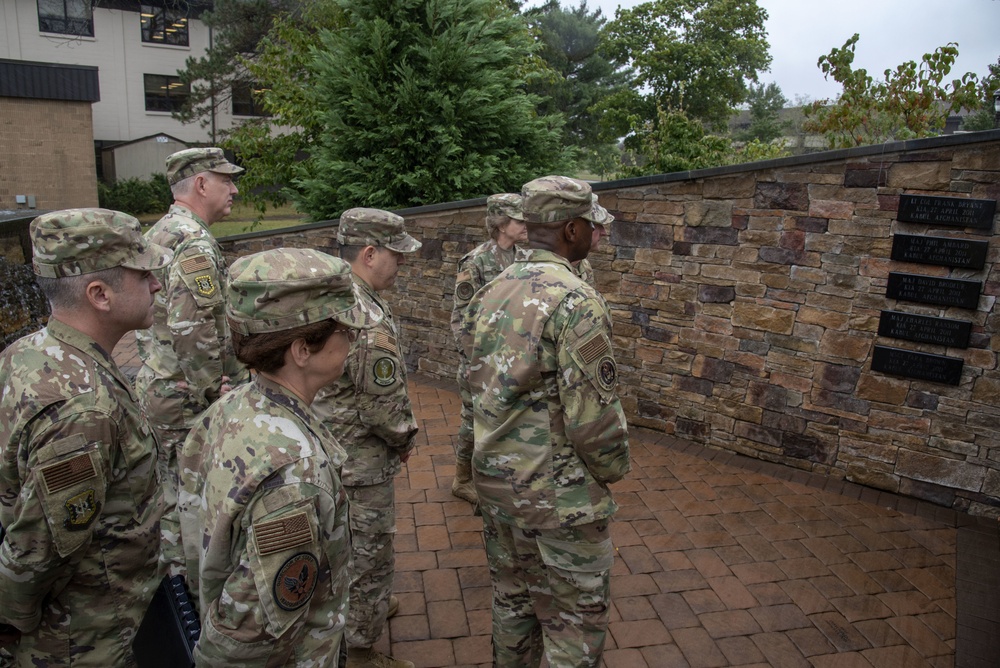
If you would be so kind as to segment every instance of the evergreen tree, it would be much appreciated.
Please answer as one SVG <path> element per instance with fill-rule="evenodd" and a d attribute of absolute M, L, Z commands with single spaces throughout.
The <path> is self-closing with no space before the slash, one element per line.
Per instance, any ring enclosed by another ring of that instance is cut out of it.
<path fill-rule="evenodd" d="M 981 78 L 979 86 L 979 94 L 980 104 L 965 118 L 962 128 L 967 131 L 977 131 L 993 129 L 995 122 L 995 95 L 1000 86 L 1000 57 L 998 57 L 997 63 L 988 65 L 988 73 Z"/>
<path fill-rule="evenodd" d="M 536 114 L 539 98 L 524 91 L 524 75 L 533 46 L 525 21 L 496 0 L 335 0 L 345 17 L 343 29 L 322 31 L 310 74 L 315 119 L 324 130 L 310 149 L 310 160 L 297 164 L 293 198 L 300 211 L 316 219 L 334 218 L 347 208 L 358 206 L 397 208 L 480 196 L 518 189 L 526 180 L 565 168 L 568 155 L 560 143 L 560 118 Z"/>
<path fill-rule="evenodd" d="M 788 102 L 778 85 L 774 82 L 766 84 L 753 84 L 749 86 L 747 99 L 750 115 L 750 126 L 743 132 L 738 134 L 738 138 L 743 141 L 750 141 L 755 139 L 763 143 L 768 143 L 782 136 L 784 132 L 790 125 L 789 121 L 781 122 L 779 115 Z"/>

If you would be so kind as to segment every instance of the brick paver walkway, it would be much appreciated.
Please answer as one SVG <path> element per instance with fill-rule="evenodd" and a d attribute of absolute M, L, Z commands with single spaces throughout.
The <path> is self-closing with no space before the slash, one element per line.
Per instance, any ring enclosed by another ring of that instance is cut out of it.
<path fill-rule="evenodd" d="M 613 604 L 605 660 L 609 668 L 742 666 L 895 668 L 1000 666 L 997 600 L 1000 560 L 996 523 L 964 516 L 938 506 L 687 443 L 646 430 L 632 430 L 632 473 L 613 488 L 621 508 L 611 528 L 618 553 L 612 579 Z M 481 533 L 482 523 L 469 505 L 449 494 L 454 465 L 452 445 L 459 423 L 459 400 L 450 383 L 416 375 L 411 378 L 411 396 L 421 428 L 417 448 L 397 481 L 396 590 L 401 607 L 377 646 L 420 667 L 489 666 L 491 590 Z M 115 355 L 127 367 L 130 363 L 127 341 Z"/>

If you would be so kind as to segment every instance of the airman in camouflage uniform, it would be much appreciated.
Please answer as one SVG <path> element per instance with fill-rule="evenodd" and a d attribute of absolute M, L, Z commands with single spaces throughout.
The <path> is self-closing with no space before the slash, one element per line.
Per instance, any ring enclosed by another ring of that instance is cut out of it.
<path fill-rule="evenodd" d="M 153 328 L 137 333 L 138 350 L 143 363 L 136 379 L 136 388 L 159 442 L 158 464 L 165 488 L 166 513 L 163 519 L 163 557 L 173 575 L 182 571 L 182 551 L 178 543 L 176 510 L 177 452 L 198 416 L 231 385 L 244 380 L 245 373 L 233 355 L 225 316 L 226 266 L 221 248 L 208 228 L 229 214 L 237 189 L 231 179 L 245 170 L 228 162 L 220 148 L 196 148 L 176 152 L 166 159 L 167 175 L 175 200 L 169 211 L 146 234 L 147 240 L 174 250 L 174 261 L 158 275 L 164 289 L 156 298 Z"/>
<path fill-rule="evenodd" d="M 161 287 L 151 272 L 170 262 L 170 250 L 145 242 L 136 218 L 106 209 L 73 209 L 44 214 L 33 221 L 30 229 L 37 279 L 52 307 L 47 327 L 12 344 L 0 356 L 0 523 L 7 531 L 0 544 L 0 642 L 0 663 L 27 666 L 135 666 L 130 643 L 160 580 L 157 563 L 163 496 L 156 468 L 155 440 L 131 386 L 110 355 L 124 333 L 151 324 L 153 296 Z"/>
<path fill-rule="evenodd" d="M 610 235 L 610 227 L 615 218 L 602 206 L 598 203 L 597 194 L 593 194 L 590 222 L 594 223 L 592 238 L 591 252 L 596 251 L 599 247 L 602 238 Z M 596 282 L 593 270 L 588 258 L 585 258 L 574 264 L 576 274 L 585 282 L 596 289 Z"/>
<path fill-rule="evenodd" d="M 186 467 L 180 492 L 181 526 L 189 586 L 200 607 L 202 632 L 194 653 L 197 665 L 282 666 L 336 666 L 347 616 L 350 548 L 347 499 L 338 473 L 347 455 L 308 407 L 319 388 L 341 375 L 350 344 L 360 328 L 373 326 L 380 317 L 376 308 L 362 303 L 346 262 L 313 250 L 279 248 L 242 258 L 232 264 L 228 311 L 237 356 L 258 371 L 253 381 L 227 393 L 203 414 L 185 442 L 181 455 Z"/>
<path fill-rule="evenodd" d="M 486 224 L 490 239 L 469 252 L 459 261 L 451 323 L 453 333 L 461 351 L 461 326 L 466 307 L 475 293 L 512 263 L 517 248 L 516 243 L 524 244 L 527 240 L 527 229 L 521 217 L 520 207 L 521 199 L 519 194 L 505 193 L 492 195 L 487 198 Z M 460 429 L 455 447 L 456 471 L 452 487 L 453 495 L 475 504 L 477 500 L 471 477 L 471 459 L 473 447 L 472 406 L 471 395 L 466 391 L 460 391 L 462 403 Z M 460 353 L 459 374 L 465 374 L 464 358 Z"/>
<path fill-rule="evenodd" d="M 351 602 L 346 635 L 348 646 L 348 667 L 412 668 L 412 662 L 393 659 L 371 648 L 381 635 L 386 619 L 399 605 L 391 595 L 394 572 L 393 538 L 395 531 L 394 478 L 408 457 L 418 428 L 407 393 L 406 369 L 399 342 L 400 334 L 388 304 L 378 294 L 392 287 L 405 255 L 419 249 L 422 244 L 405 232 L 403 218 L 387 211 L 356 207 L 342 213 L 337 237 L 341 256 L 350 263 L 357 288 L 384 314 L 380 324 L 364 333 L 353 347 L 342 378 L 320 391 L 313 407 L 348 453 L 342 476 L 350 501 L 350 521 L 352 533 Z"/>
<path fill-rule="evenodd" d="M 591 189 L 585 182 L 552 175 L 529 182 L 522 188 L 522 212 L 529 227 L 529 249 L 519 252 L 513 264 L 471 299 L 464 325 L 469 372 L 465 380 L 473 393 L 475 444 L 472 470 L 481 508 L 493 589 L 493 642 L 495 666 L 538 666 L 544 651 L 550 666 L 599 666 L 606 635 L 613 549 L 608 524 L 617 507 L 607 486 L 623 477 L 630 469 L 626 420 L 616 393 L 617 369 L 612 349 L 610 318 L 601 296 L 575 274 L 571 263 L 586 257 L 592 244 Z"/>

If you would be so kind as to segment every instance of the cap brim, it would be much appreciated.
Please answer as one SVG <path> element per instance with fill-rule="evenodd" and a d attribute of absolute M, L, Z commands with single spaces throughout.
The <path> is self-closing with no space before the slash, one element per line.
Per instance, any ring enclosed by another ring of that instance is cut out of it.
<path fill-rule="evenodd" d="M 414 238 L 407 234 L 404 234 L 403 238 L 399 240 L 385 245 L 384 247 L 397 252 L 404 253 L 409 253 L 417 251 L 422 247 L 422 243 Z"/>
<path fill-rule="evenodd" d="M 244 168 L 228 163 L 227 164 L 218 166 L 208 170 L 212 172 L 231 175 L 236 175 L 241 174 L 246 171 Z"/>
<path fill-rule="evenodd" d="M 614 221 L 614 217 L 603 207 L 595 203 L 592 206 L 590 211 L 582 215 L 581 217 L 596 224 L 604 226 L 610 225 Z"/>
<path fill-rule="evenodd" d="M 122 262 L 120 266 L 141 271 L 146 271 L 160 269 L 168 265 L 173 260 L 173 251 L 167 248 L 154 243 L 146 242 L 146 247 L 144 251 L 125 262 Z"/>
<path fill-rule="evenodd" d="M 383 318 L 382 310 L 369 298 L 363 294 L 356 284 L 352 284 L 352 290 L 356 300 L 353 306 L 345 310 L 333 314 L 331 318 L 337 322 L 351 328 L 360 329 L 369 329 L 380 323 Z"/>

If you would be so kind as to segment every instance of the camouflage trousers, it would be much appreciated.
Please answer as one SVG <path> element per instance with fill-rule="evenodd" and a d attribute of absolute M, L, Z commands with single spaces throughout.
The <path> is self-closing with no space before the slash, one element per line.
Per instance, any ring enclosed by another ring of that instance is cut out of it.
<path fill-rule="evenodd" d="M 349 502 L 349 519 L 352 536 L 352 557 L 350 572 L 349 610 L 345 636 L 350 647 L 371 647 L 378 639 L 385 625 L 394 576 L 394 552 L 393 537 L 395 532 L 394 483 L 391 479 L 369 486 L 345 486 Z"/>
<path fill-rule="evenodd" d="M 459 383 L 459 392 L 462 403 L 460 415 L 461 420 L 458 434 L 458 438 L 455 444 L 455 450 L 456 460 L 461 461 L 467 461 L 471 462 L 474 446 L 473 407 L 471 393 Z M 461 375 L 464 371 L 461 367 L 458 373 Z"/>
<path fill-rule="evenodd" d="M 179 483 L 178 455 L 190 429 L 167 429 L 150 425 L 157 441 L 157 468 L 164 494 L 164 512 L 160 522 L 161 536 L 161 550 L 160 559 L 161 567 L 166 566 L 169 575 L 183 574 L 184 556 L 181 540 L 180 524 L 177 504 Z"/>
<path fill-rule="evenodd" d="M 496 521 L 483 513 L 487 555 L 493 589 L 493 642 L 494 664 L 495 668 L 538 667 L 543 653 L 552 668 L 598 666 L 601 662 L 609 618 L 610 572 L 613 561 L 613 547 L 606 520 L 575 527 L 536 530 L 522 529 Z"/>

